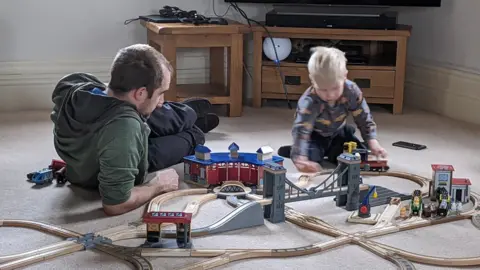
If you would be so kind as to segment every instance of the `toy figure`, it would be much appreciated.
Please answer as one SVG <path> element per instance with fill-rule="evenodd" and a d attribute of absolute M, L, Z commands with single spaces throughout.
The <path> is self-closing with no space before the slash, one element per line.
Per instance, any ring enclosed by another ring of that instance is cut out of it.
<path fill-rule="evenodd" d="M 459 215 L 462 211 L 463 205 L 461 201 L 457 201 L 456 204 L 457 215 L 458 213 Z"/>
<path fill-rule="evenodd" d="M 408 216 L 406 206 L 403 206 L 400 210 L 400 218 L 404 219 L 408 218 Z"/>
<path fill-rule="evenodd" d="M 437 199 L 439 203 L 437 211 L 437 214 L 440 216 L 447 216 L 448 213 L 451 208 L 451 198 L 447 190 L 443 187 L 437 189 Z"/>
<path fill-rule="evenodd" d="M 432 214 L 431 204 L 429 204 L 425 207 L 424 207 L 422 215 L 424 217 L 429 218 L 433 215 Z"/>
<path fill-rule="evenodd" d="M 415 190 L 412 195 L 412 199 L 410 204 L 411 208 L 411 214 L 417 216 L 421 215 L 423 208 L 422 195 L 420 190 Z"/>
<path fill-rule="evenodd" d="M 456 203 L 452 203 L 451 205 L 451 209 L 449 209 L 453 212 L 457 212 L 457 204 Z"/>

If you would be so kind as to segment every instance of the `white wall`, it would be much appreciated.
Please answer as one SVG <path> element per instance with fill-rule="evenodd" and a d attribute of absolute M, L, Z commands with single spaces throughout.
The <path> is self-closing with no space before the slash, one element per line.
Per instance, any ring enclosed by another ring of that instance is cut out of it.
<path fill-rule="evenodd" d="M 125 20 L 140 15 L 156 13 L 164 5 L 174 5 L 187 10 L 194 9 L 206 15 L 213 15 L 212 0 L 100 0 L 67 1 L 57 0 L 0 0 L 0 111 L 51 109 L 50 97 L 53 86 L 60 77 L 68 73 L 78 71 L 92 72 L 107 82 L 109 66 L 114 55 L 119 48 L 132 44 L 146 42 L 146 31 L 137 21 L 127 25 L 122 24 Z M 480 124 L 480 69 L 480 37 L 477 32 L 480 25 L 480 0 L 443 0 L 442 8 L 405 8 L 400 11 L 400 23 L 413 24 L 413 32 L 409 44 L 405 103 L 419 107 L 451 117 Z M 209 80 L 208 70 L 209 56 L 206 49 L 187 49 L 179 51 L 177 60 L 178 68 L 178 83 L 201 83 Z M 240 4 L 249 16 L 262 21 L 267 8 L 262 5 Z M 245 62 L 251 72 L 252 47 L 246 35 Z M 223 14 L 228 6 L 223 0 L 214 0 L 217 14 Z M 245 98 L 251 98 L 251 79 L 245 73 Z M 243 20 L 232 10 L 227 17 Z"/>
<path fill-rule="evenodd" d="M 0 111 L 51 109 L 51 93 L 54 85 L 63 75 L 78 71 L 93 73 L 104 80 L 108 80 L 108 71 L 113 57 L 118 49 L 131 44 L 146 42 L 146 30 L 136 21 L 124 26 L 125 20 L 143 15 L 154 14 L 165 5 L 174 5 L 186 10 L 196 10 L 202 14 L 213 16 L 212 0 L 99 0 L 68 1 L 58 0 L 0 0 Z M 208 81 L 208 70 L 209 56 L 206 49 L 187 49 L 179 51 L 177 59 L 178 69 L 178 83 L 199 83 Z M 263 5 L 245 5 L 240 5 L 250 17 L 258 19 L 264 17 L 265 9 Z M 224 13 L 228 5 L 222 0 L 215 0 L 215 11 L 220 15 Z M 233 11 L 229 11 L 227 17 L 239 20 L 243 19 Z M 245 59 L 251 59 L 251 49 L 247 45 Z M 247 92 L 247 97 L 252 95 Z"/>
<path fill-rule="evenodd" d="M 443 0 L 441 8 L 429 8 L 409 9 L 401 10 L 400 23 L 411 24 L 413 27 L 412 36 L 409 42 L 405 104 L 421 108 L 463 121 L 480 124 L 480 72 L 480 35 L 478 35 L 480 26 L 480 0 Z"/>

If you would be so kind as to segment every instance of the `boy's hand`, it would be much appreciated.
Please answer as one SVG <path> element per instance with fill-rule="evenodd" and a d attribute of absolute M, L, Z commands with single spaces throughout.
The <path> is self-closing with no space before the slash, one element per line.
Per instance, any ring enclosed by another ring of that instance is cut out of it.
<path fill-rule="evenodd" d="M 386 151 L 379 143 L 376 139 L 373 139 L 368 141 L 368 147 L 372 154 L 378 157 L 386 158 L 387 157 L 387 153 Z"/>
<path fill-rule="evenodd" d="M 299 171 L 303 173 L 316 173 L 321 171 L 322 169 L 322 167 L 316 162 L 315 162 L 308 160 L 308 158 L 304 156 L 298 156 L 293 160 L 294 164 L 298 170 Z"/>

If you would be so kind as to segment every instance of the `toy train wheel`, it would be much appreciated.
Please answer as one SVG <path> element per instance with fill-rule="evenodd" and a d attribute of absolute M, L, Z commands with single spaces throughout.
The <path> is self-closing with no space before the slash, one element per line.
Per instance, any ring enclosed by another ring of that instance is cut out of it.
<path fill-rule="evenodd" d="M 67 180 L 65 177 L 61 176 L 57 176 L 56 180 L 57 182 L 57 184 L 64 184 L 68 181 Z"/>

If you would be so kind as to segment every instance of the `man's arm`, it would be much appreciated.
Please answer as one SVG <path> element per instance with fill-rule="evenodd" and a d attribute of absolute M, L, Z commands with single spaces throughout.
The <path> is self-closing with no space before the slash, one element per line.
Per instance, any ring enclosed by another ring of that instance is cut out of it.
<path fill-rule="evenodd" d="M 291 158 L 294 159 L 300 156 L 309 157 L 309 143 L 312 131 L 315 124 L 318 108 L 315 106 L 313 98 L 309 95 L 304 95 L 299 99 L 295 115 L 295 119 L 293 125 L 292 132 L 293 140 L 293 144 L 291 152 Z"/>
<path fill-rule="evenodd" d="M 361 90 L 355 83 L 347 84 L 348 90 L 348 107 L 351 112 L 355 122 L 361 133 L 363 140 L 366 142 L 373 139 L 377 139 L 377 133 L 376 131 L 377 127 L 374 121 L 368 105 L 365 99 Z"/>
<path fill-rule="evenodd" d="M 107 215 L 119 215 L 133 210 L 141 206 L 154 197 L 163 192 L 163 186 L 160 181 L 153 180 L 142 186 L 134 187 L 136 176 L 139 172 L 138 167 L 144 153 L 146 147 L 141 129 L 141 123 L 134 119 L 121 119 L 108 124 L 100 136 L 98 148 L 99 154 L 100 171 L 98 176 L 99 184 L 99 190 L 102 197 L 102 201 L 104 210 Z"/>

